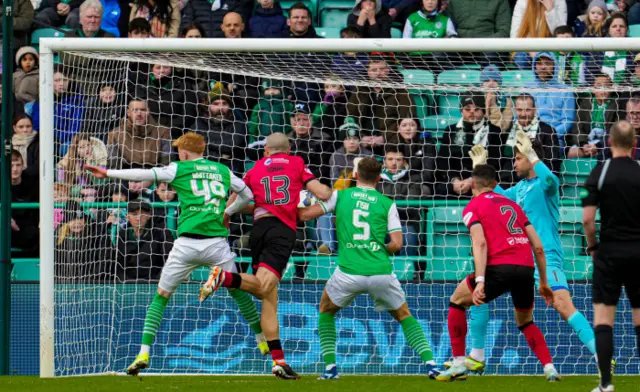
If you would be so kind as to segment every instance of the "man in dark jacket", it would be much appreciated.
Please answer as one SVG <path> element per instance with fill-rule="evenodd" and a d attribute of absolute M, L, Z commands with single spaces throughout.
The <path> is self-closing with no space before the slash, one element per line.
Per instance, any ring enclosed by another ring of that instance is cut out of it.
<path fill-rule="evenodd" d="M 39 235 L 38 220 L 38 211 L 29 209 L 13 209 L 11 215 L 11 246 L 22 249 L 21 255 L 26 256 L 36 256 L 38 253 Z M 38 202 L 39 197 L 38 178 L 26 175 L 24 168 L 24 161 L 22 155 L 17 150 L 13 150 L 11 156 L 11 197 L 13 203 L 19 203 Z"/>
<path fill-rule="evenodd" d="M 523 93 L 515 98 L 515 106 L 516 118 L 512 127 L 503 152 L 503 156 L 508 157 L 514 157 L 513 147 L 515 146 L 515 136 L 518 131 L 522 131 L 526 133 L 530 139 L 537 139 L 543 147 L 544 156 L 543 160 L 546 166 L 550 168 L 554 173 L 558 174 L 562 163 L 562 154 L 557 135 L 554 128 L 550 125 L 540 120 L 537 115 L 534 97 L 527 93 Z"/>
<path fill-rule="evenodd" d="M 208 117 L 199 117 L 190 129 L 202 135 L 207 142 L 207 146 L 205 154 L 205 158 L 222 163 L 228 167 L 238 176 L 242 176 L 245 156 L 244 148 L 246 145 L 247 131 L 245 122 L 237 119 L 233 109 L 233 102 L 227 91 L 216 85 L 210 92 L 208 98 Z"/>
<path fill-rule="evenodd" d="M 485 116 L 485 107 L 484 96 L 478 93 L 474 95 L 467 95 L 461 99 L 462 119 L 456 124 L 451 125 L 445 130 L 438 153 L 436 172 L 436 180 L 435 191 L 436 195 L 454 198 L 471 197 L 471 180 L 472 162 L 468 154 L 474 145 L 482 145 L 488 152 L 488 164 L 497 169 L 500 174 L 507 173 L 512 177 L 511 164 L 510 159 L 502 157 L 501 149 L 502 141 L 500 128 L 490 123 Z"/>
<path fill-rule="evenodd" d="M 384 166 L 380 176 L 382 180 L 377 184 L 377 189 L 386 196 L 396 201 L 400 201 L 415 200 L 430 196 L 431 192 L 429 188 L 426 184 L 421 183 L 420 175 L 411 175 L 412 171 L 402 152 L 395 146 L 390 145 L 386 147 L 384 162 Z M 398 211 L 402 227 L 403 237 L 403 247 L 399 253 L 403 256 L 418 256 L 420 248 L 420 232 L 421 212 L 420 208 L 412 207 L 399 207 Z M 418 274 L 425 269 L 424 263 L 415 262 L 415 270 Z"/>
<path fill-rule="evenodd" d="M 36 14 L 34 21 L 37 28 L 56 27 L 66 25 L 74 29 L 79 27 L 79 8 L 83 1 L 83 0 L 62 1 L 60 0 L 49 0 L 45 3 L 49 4 Z M 32 19 L 33 17 L 33 6 L 31 6 L 32 12 Z"/>
<path fill-rule="evenodd" d="M 130 86 L 129 91 L 135 91 L 136 96 L 147 101 L 148 109 L 151 115 L 156 118 L 159 124 L 163 126 L 171 129 L 172 138 L 176 139 L 182 135 L 185 125 L 194 122 L 197 116 L 197 98 L 194 87 L 183 77 L 175 75 L 172 67 L 159 64 L 154 64 L 151 69 L 151 73 L 148 74 L 143 81 L 139 82 L 136 86 Z"/>
<path fill-rule="evenodd" d="M 79 7 L 79 22 L 74 25 L 68 25 L 76 29 L 64 35 L 66 37 L 95 38 L 112 38 L 116 36 L 100 28 L 104 9 L 100 1 L 98 0 L 85 0 Z"/>
<path fill-rule="evenodd" d="M 347 26 L 351 26 L 357 28 L 361 33 L 363 38 L 391 38 L 391 25 L 393 20 L 387 7 L 382 5 L 382 0 L 357 0 L 351 14 L 347 18 Z"/>
<path fill-rule="evenodd" d="M 162 221 L 152 219 L 152 209 L 147 202 L 136 200 L 128 203 L 127 210 L 128 225 L 119 231 L 117 242 L 118 256 L 117 275 L 120 282 L 145 282 L 158 280 L 165 261 L 173 245 L 173 237 Z"/>
<path fill-rule="evenodd" d="M 327 165 L 332 151 L 332 144 L 329 140 L 329 136 L 316 129 L 312 128 L 309 107 L 304 103 L 297 103 L 291 116 L 290 123 L 292 131 L 288 134 L 291 147 L 291 155 L 301 156 L 305 163 L 317 178 L 322 180 L 325 184 L 330 184 L 329 177 L 329 169 Z"/>
<path fill-rule="evenodd" d="M 190 0 L 186 5 L 182 11 L 181 29 L 196 22 L 205 30 L 207 38 L 224 38 L 224 33 L 222 30 L 223 19 L 226 14 L 230 12 L 236 12 L 242 16 L 243 20 L 249 20 L 253 6 L 253 0 L 217 0 L 213 1 L 205 0 Z"/>
<path fill-rule="evenodd" d="M 279 2 L 272 0 L 258 0 L 259 5 L 255 8 L 254 13 L 249 22 L 249 36 L 252 38 L 282 38 L 288 36 L 288 30 L 287 19 L 284 15 L 284 12 Z"/>

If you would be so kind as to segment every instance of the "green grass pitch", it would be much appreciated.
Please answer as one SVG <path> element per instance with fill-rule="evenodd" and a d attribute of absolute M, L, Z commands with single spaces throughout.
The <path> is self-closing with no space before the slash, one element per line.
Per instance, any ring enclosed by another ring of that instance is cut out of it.
<path fill-rule="evenodd" d="M 0 377 L 0 391 L 15 392 L 78 392 L 140 392 L 157 391 L 162 392 L 181 391 L 214 392 L 218 391 L 245 392 L 263 392 L 271 390 L 279 392 L 372 392 L 376 391 L 429 392 L 449 391 L 488 392 L 541 392 L 564 391 L 588 392 L 598 385 L 598 376 L 566 376 L 561 382 L 547 383 L 543 376 L 474 376 L 465 381 L 443 383 L 430 380 L 425 377 L 413 376 L 345 376 L 339 380 L 329 381 L 317 381 L 316 376 L 306 375 L 299 381 L 284 381 L 265 376 L 236 377 L 198 376 L 147 376 L 137 377 L 111 376 L 66 378 L 42 380 L 37 377 L 9 376 Z M 640 376 L 618 376 L 613 378 L 616 392 L 640 392 Z"/>

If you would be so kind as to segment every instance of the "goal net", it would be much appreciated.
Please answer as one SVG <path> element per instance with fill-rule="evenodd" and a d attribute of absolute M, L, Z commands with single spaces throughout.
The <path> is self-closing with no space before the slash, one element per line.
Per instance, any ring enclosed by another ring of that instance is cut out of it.
<path fill-rule="evenodd" d="M 414 40 L 198 40 L 42 40 L 42 84 L 39 104 L 33 108 L 43 147 L 42 197 L 41 366 L 43 377 L 123 372 L 139 351 L 146 311 L 154 296 L 161 270 L 175 241 L 179 210 L 176 196 L 169 185 L 93 179 L 84 169 L 86 163 L 115 169 L 156 167 L 178 159 L 170 143 L 186 131 L 198 132 L 207 139 L 206 158 L 223 163 L 240 177 L 263 155 L 266 136 L 274 132 L 289 133 L 292 154 L 301 156 L 318 179 L 337 190 L 354 186 L 353 167 L 357 157 L 374 156 L 385 164 L 378 189 L 397 203 L 403 230 L 403 249 L 393 259 L 394 271 L 403 284 L 409 306 L 423 328 L 439 364 L 451 355 L 446 323 L 449 298 L 459 281 L 473 270 L 470 239 L 460 214 L 470 198 L 470 148 L 477 143 L 487 148 L 490 163 L 499 171 L 499 183 L 506 190 L 519 180 L 513 153 L 515 131 L 523 130 L 542 147 L 544 164 L 560 179 L 559 231 L 564 253 L 563 267 L 576 308 L 592 320 L 590 279 L 592 270 L 582 229 L 581 187 L 593 166 L 608 156 L 607 133 L 612 124 L 625 118 L 640 129 L 640 98 L 636 98 L 640 73 L 629 50 L 640 50 L 640 40 L 436 40 L 418 45 Z M 182 374 L 268 374 L 272 362 L 257 351 L 253 333 L 224 289 L 202 304 L 198 302 L 198 288 L 209 272 L 203 268 L 195 270 L 170 300 L 152 348 L 149 373 Z M 317 328 L 318 305 L 324 284 L 336 267 L 337 246 L 334 217 L 330 215 L 299 226 L 293 257 L 280 285 L 280 332 L 287 361 L 300 373 L 320 373 L 323 367 Z M 399 327 L 388 314 L 375 312 L 372 300 L 361 296 L 337 315 L 337 360 L 343 374 L 420 374 L 420 360 L 406 343 Z M 514 323 L 509 296 L 492 302 L 486 347 L 488 374 L 541 374 L 541 367 Z M 548 343 L 555 363 L 563 374 L 597 374 L 596 362 L 571 327 L 537 297 L 534 316 Z M 633 353 L 636 345 L 629 312 L 619 314 L 616 330 L 616 374 L 638 374 L 639 364 Z M 241 270 L 251 271 L 248 243 L 252 217 L 238 216 L 232 219 L 229 240 Z M 620 310 L 630 309 L 625 297 Z"/>

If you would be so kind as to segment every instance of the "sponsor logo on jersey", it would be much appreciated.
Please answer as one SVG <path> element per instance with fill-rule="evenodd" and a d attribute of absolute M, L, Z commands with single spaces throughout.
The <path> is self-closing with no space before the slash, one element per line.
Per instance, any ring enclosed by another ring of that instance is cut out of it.
<path fill-rule="evenodd" d="M 264 164 L 265 166 L 269 166 L 272 162 L 272 159 L 271 158 L 267 158 L 269 159 L 265 160 Z"/>
<path fill-rule="evenodd" d="M 473 216 L 473 213 L 471 212 L 469 212 L 463 216 L 463 221 L 466 226 L 469 226 L 469 224 Z"/>
<path fill-rule="evenodd" d="M 442 23 L 440 22 L 436 22 L 435 27 L 437 28 L 435 29 L 440 29 L 442 27 Z"/>
<path fill-rule="evenodd" d="M 512 246 L 517 244 L 520 245 L 524 245 L 529 244 L 529 239 L 526 237 L 508 237 L 507 240 L 508 244 Z"/>

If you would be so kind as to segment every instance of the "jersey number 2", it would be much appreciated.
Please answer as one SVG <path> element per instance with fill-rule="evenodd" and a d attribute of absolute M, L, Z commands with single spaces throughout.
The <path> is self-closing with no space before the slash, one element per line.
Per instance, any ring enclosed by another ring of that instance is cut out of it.
<path fill-rule="evenodd" d="M 503 216 L 504 215 L 508 213 L 510 214 L 509 219 L 507 224 L 509 232 L 512 234 L 521 234 L 523 233 L 522 229 L 515 227 L 516 220 L 517 216 L 517 213 L 513 207 L 509 206 L 501 206 L 500 210 Z"/>
<path fill-rule="evenodd" d="M 275 176 L 271 178 L 269 177 L 265 177 L 259 182 L 264 186 L 265 194 L 265 198 L 268 204 L 280 205 L 284 205 L 289 203 L 291 199 L 289 191 L 290 180 L 288 176 Z M 272 183 L 281 182 L 282 184 L 276 188 L 276 192 L 282 194 L 282 197 L 274 198 L 271 192 Z"/>

